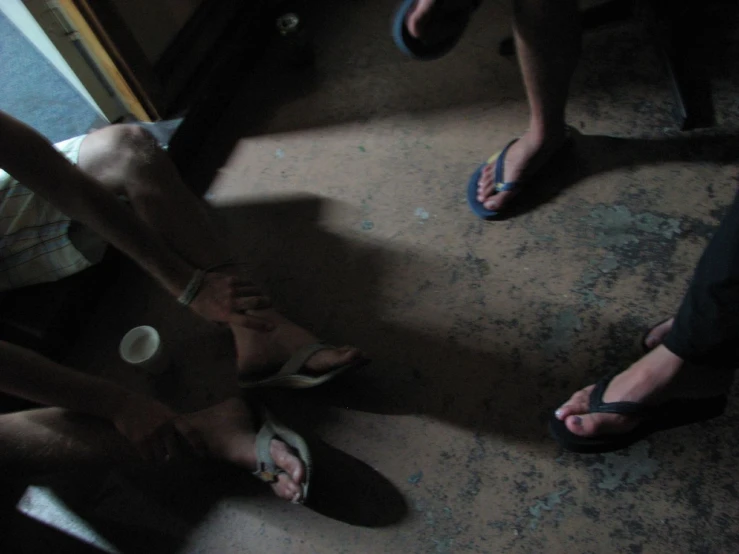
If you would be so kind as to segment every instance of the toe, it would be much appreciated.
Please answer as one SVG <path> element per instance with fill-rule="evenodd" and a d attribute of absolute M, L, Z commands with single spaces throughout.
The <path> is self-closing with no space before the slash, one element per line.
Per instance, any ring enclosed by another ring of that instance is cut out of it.
<path fill-rule="evenodd" d="M 307 360 L 306 367 L 311 370 L 321 372 L 326 372 L 336 368 L 359 360 L 363 358 L 363 354 L 359 349 L 349 346 L 345 346 L 338 348 L 321 350 L 317 352 Z"/>
<path fill-rule="evenodd" d="M 493 181 L 493 175 L 489 165 L 487 165 L 482 172 L 478 180 L 477 187 L 478 193 L 482 193 L 486 189 L 492 187 Z"/>
<path fill-rule="evenodd" d="M 583 415 L 571 415 L 565 418 L 564 422 L 568 430 L 573 433 L 580 436 L 592 436 L 597 434 L 598 430 L 598 420 L 597 416 L 587 414 Z"/>
<path fill-rule="evenodd" d="M 271 485 L 274 492 L 278 497 L 291 502 L 299 501 L 302 497 L 302 492 L 300 487 L 285 474 L 280 474 L 276 482 Z"/>
<path fill-rule="evenodd" d="M 494 185 L 492 181 L 478 189 L 478 199 L 481 203 L 487 200 L 495 193 L 494 189 Z"/>
<path fill-rule="evenodd" d="M 512 197 L 513 193 L 512 191 L 506 191 L 502 192 L 499 192 L 495 194 L 483 203 L 484 207 L 490 210 L 498 210 L 504 207 L 507 201 Z"/>
<path fill-rule="evenodd" d="M 555 412 L 555 417 L 564 422 L 568 430 L 577 435 L 589 437 L 603 434 L 628 432 L 637 424 L 633 418 L 615 414 L 589 413 L 590 393 L 596 385 L 592 385 L 577 392 Z"/>
<path fill-rule="evenodd" d="M 594 389 L 594 384 L 573 394 L 572 397 L 555 411 L 555 415 L 559 420 L 564 420 L 570 416 L 584 414 L 588 413 L 590 392 Z"/>
<path fill-rule="evenodd" d="M 624 433 L 630 431 L 637 424 L 634 420 L 621 415 L 609 414 L 586 414 L 584 415 L 574 415 L 570 416 L 565 419 L 565 424 L 571 432 L 580 436 L 590 437 L 599 435 Z"/>
<path fill-rule="evenodd" d="M 650 330 L 644 340 L 645 346 L 649 349 L 653 349 L 662 344 L 666 336 L 670 331 L 673 324 L 674 318 L 673 318 L 661 323 Z"/>
<path fill-rule="evenodd" d="M 272 484 L 273 491 L 279 497 L 292 502 L 300 501 L 302 497 L 302 489 L 301 484 L 304 480 L 305 473 L 305 469 L 302 462 L 284 442 L 277 440 L 272 440 L 270 447 L 270 453 L 277 466 L 286 472 L 279 475 L 276 483 Z"/>
<path fill-rule="evenodd" d="M 335 351 L 340 364 L 348 363 L 355 360 L 359 359 L 363 357 L 363 353 L 357 348 L 352 346 L 347 345 L 336 349 Z"/>
<path fill-rule="evenodd" d="M 295 454 L 291 448 L 281 441 L 273 440 L 270 447 L 270 452 L 277 466 L 284 470 L 286 473 L 285 477 L 290 479 L 296 485 L 303 482 L 305 474 L 305 469 L 303 464 L 299 457 Z"/>

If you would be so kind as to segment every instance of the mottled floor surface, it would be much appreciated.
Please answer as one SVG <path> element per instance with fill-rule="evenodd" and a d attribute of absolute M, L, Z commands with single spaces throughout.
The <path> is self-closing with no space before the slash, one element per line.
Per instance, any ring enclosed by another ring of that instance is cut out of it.
<path fill-rule="evenodd" d="M 635 24 L 588 34 L 574 84 L 567 119 L 579 131 L 572 151 L 542 173 L 541 190 L 511 218 L 489 224 L 474 218 L 465 204 L 465 184 L 477 164 L 527 127 L 527 111 L 516 62 L 497 56 L 496 45 L 510 26 L 508 2 L 487 2 L 455 52 L 437 63 L 412 63 L 397 53 L 386 32 L 394 1 L 337 2 L 317 19 L 317 67 L 309 77 L 288 72 L 268 59 L 242 90 L 242 100 L 214 130 L 220 137 L 203 159 L 225 148 L 231 155 L 208 193 L 245 257 L 286 313 L 335 343 L 355 343 L 373 355 L 372 365 L 322 390 L 268 397 L 288 421 L 313 432 L 317 461 L 313 509 L 280 503 L 261 486 L 224 468 L 99 476 L 88 495 L 71 485 L 58 493 L 97 532 L 97 543 L 128 552 L 415 553 L 500 552 L 634 553 L 645 552 L 723 553 L 736 551 L 739 532 L 737 403 L 720 420 L 663 434 L 620 453 L 587 457 L 563 453 L 546 433 L 549 411 L 577 388 L 639 357 L 638 339 L 647 326 L 674 312 L 699 255 L 735 192 L 739 154 L 739 75 L 729 60 L 737 60 L 737 36 L 725 38 L 720 25 L 713 30 L 708 68 L 713 70 L 717 125 L 710 130 L 678 133 L 671 117 L 672 99 L 660 62 Z M 146 379 L 115 360 L 116 343 L 132 324 L 157 325 L 175 354 L 175 373 L 152 384 L 174 405 L 193 410 L 230 394 L 232 353 L 228 336 L 185 313 L 137 271 L 127 267 L 78 347 L 80 362 L 141 385 Z"/>

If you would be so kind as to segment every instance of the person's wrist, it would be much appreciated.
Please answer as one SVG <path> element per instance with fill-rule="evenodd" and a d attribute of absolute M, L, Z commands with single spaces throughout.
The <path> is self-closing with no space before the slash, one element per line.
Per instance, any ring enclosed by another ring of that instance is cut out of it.
<path fill-rule="evenodd" d="M 132 391 L 126 391 L 110 403 L 110 408 L 107 418 L 114 423 L 127 415 L 133 414 L 171 412 L 171 416 L 174 417 L 178 414 L 170 409 L 167 405 L 152 397 Z"/>
<path fill-rule="evenodd" d="M 198 271 L 195 267 L 183 262 L 176 265 L 171 272 L 171 274 L 167 280 L 167 287 L 170 293 L 177 297 L 181 296 L 186 289 L 193 276 Z"/>
<path fill-rule="evenodd" d="M 107 394 L 99 395 L 100 411 L 96 415 L 115 422 L 125 412 L 129 409 L 134 400 L 136 393 L 113 384 L 112 389 Z"/>
<path fill-rule="evenodd" d="M 177 296 L 178 303 L 184 306 L 190 306 L 197 296 L 203 286 L 206 278 L 207 270 L 202 270 L 196 269 L 193 273 L 189 281 L 181 294 Z"/>

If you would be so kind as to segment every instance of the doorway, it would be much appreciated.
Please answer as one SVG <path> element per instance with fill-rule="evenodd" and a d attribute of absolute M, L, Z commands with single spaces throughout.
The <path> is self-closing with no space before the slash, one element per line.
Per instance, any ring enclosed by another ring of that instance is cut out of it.
<path fill-rule="evenodd" d="M 0 5 L 0 109 L 33 127 L 44 135 L 53 143 L 85 133 L 94 123 L 104 117 L 94 101 L 20 0 L 1 0 Z"/>

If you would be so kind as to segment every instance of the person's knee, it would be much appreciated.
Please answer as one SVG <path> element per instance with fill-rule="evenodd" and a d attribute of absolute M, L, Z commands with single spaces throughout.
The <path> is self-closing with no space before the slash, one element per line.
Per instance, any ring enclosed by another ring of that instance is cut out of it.
<path fill-rule="evenodd" d="M 109 127 L 108 147 L 111 153 L 124 163 L 132 171 L 140 170 L 152 164 L 161 153 L 157 140 L 145 129 L 140 126 L 128 124 L 122 124 Z"/>
<path fill-rule="evenodd" d="M 18 464 L 19 453 L 21 452 L 24 439 L 22 432 L 18 424 L 18 413 L 11 412 L 0 414 L 0 473 L 7 474 L 10 470 L 15 468 Z"/>
<path fill-rule="evenodd" d="M 155 138 L 145 129 L 138 125 L 126 124 L 116 124 L 92 132 L 86 137 L 81 146 L 78 163 L 85 170 L 95 175 L 120 171 L 128 166 L 145 164 L 158 155 L 159 147 Z"/>
<path fill-rule="evenodd" d="M 164 154 L 154 136 L 141 126 L 128 124 L 121 124 L 106 128 L 105 147 L 110 154 L 115 157 L 114 165 L 107 173 L 115 172 L 117 179 L 122 185 L 126 195 L 130 198 L 137 197 L 139 198 L 158 194 L 157 163 Z"/>
<path fill-rule="evenodd" d="M 107 136 L 108 147 L 115 152 L 133 157 L 150 156 L 159 149 L 158 143 L 151 133 L 139 125 L 127 124 L 118 124 L 105 128 L 99 132 L 106 132 Z"/>

